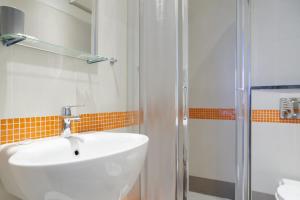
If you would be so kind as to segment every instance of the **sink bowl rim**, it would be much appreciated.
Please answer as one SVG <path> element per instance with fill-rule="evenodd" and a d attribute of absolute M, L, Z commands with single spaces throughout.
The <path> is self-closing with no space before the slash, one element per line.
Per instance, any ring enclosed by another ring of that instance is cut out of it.
<path fill-rule="evenodd" d="M 95 160 L 105 158 L 111 156 L 112 156 L 125 152 L 131 151 L 138 148 L 142 147 L 143 145 L 147 145 L 149 140 L 148 136 L 142 134 L 134 133 L 123 133 L 103 132 L 88 132 L 90 133 L 82 134 L 75 134 L 71 136 L 80 137 L 91 135 L 104 134 L 117 134 L 130 135 L 134 135 L 141 138 L 143 140 L 131 148 L 127 148 L 122 150 L 114 151 L 113 153 L 109 153 L 104 155 L 96 156 L 91 157 L 78 160 L 66 161 L 60 162 L 40 163 L 32 163 L 19 161 L 15 158 L 18 154 L 19 151 L 15 152 L 9 159 L 8 161 L 9 165 L 17 167 L 28 168 L 37 168 L 46 167 L 63 166 L 77 164 L 94 161 Z M 55 136 L 55 137 L 44 138 L 34 141 L 31 143 L 27 145 L 24 145 L 25 149 L 28 145 L 31 145 L 42 141 L 49 141 L 57 139 L 63 139 L 65 138 L 59 136 Z M 20 145 L 20 148 L 22 148 L 22 145 Z"/>

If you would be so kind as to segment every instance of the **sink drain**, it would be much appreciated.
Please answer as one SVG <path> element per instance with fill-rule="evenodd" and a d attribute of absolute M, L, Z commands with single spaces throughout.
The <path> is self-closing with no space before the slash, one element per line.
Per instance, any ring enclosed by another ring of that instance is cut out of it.
<path fill-rule="evenodd" d="M 75 156 L 79 156 L 79 154 L 80 154 L 78 150 L 75 150 L 74 153 Z"/>

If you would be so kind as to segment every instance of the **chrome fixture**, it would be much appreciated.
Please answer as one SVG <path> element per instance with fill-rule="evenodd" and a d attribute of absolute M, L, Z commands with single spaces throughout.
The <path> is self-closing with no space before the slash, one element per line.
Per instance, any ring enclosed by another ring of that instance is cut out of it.
<path fill-rule="evenodd" d="M 115 64 L 118 60 L 117 59 L 112 57 L 112 58 L 109 59 L 109 61 L 111 65 Z"/>
<path fill-rule="evenodd" d="M 15 37 L 17 38 L 11 37 L 6 37 L 6 35 L 13 34 L 23 34 L 24 32 L 24 12 L 15 8 L 6 6 L 0 6 L 0 34 L 3 45 L 8 46 L 15 44 L 22 41 L 26 39 L 25 37 Z"/>
<path fill-rule="evenodd" d="M 299 106 L 300 104 L 300 98 L 281 98 L 280 101 L 280 118 L 283 119 L 293 119 L 300 118 Z"/>
<path fill-rule="evenodd" d="M 78 107 L 82 107 L 85 105 L 77 105 L 75 106 L 65 106 L 62 108 L 63 124 L 63 129 L 62 136 L 65 137 L 70 137 L 71 135 L 71 121 L 78 121 L 80 120 L 80 116 L 73 116 L 71 110 L 71 108 Z"/>

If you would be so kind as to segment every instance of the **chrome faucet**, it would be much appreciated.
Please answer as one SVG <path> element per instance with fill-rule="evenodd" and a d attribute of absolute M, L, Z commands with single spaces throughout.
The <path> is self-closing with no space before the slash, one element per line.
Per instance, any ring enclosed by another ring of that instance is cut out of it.
<path fill-rule="evenodd" d="M 65 137 L 70 137 L 71 135 L 71 122 L 74 121 L 78 121 L 80 120 L 80 116 L 73 116 L 71 110 L 71 108 L 76 107 L 83 107 L 83 105 L 80 105 L 76 106 L 65 106 L 62 108 L 63 124 L 63 129 L 62 136 Z"/>

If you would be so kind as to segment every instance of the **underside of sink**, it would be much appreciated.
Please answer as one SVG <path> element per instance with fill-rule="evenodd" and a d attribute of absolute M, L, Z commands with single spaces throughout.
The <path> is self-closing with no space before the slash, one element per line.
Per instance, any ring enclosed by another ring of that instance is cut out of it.
<path fill-rule="evenodd" d="M 9 157 L 7 166 L 14 177 L 17 185 L 20 191 L 18 197 L 22 196 L 22 200 L 97 200 L 101 199 L 110 200 L 118 200 L 127 195 L 135 183 L 142 168 L 145 159 L 147 148 L 148 138 L 142 135 L 123 133 L 106 133 L 97 133 L 87 134 L 74 137 L 78 139 L 79 143 L 75 145 L 66 138 L 56 138 L 46 139 L 26 145 L 20 147 Z M 76 156 L 73 154 L 75 149 L 83 153 Z M 57 149 L 46 149 L 49 148 L 54 145 L 57 144 Z M 43 154 L 46 159 L 39 159 Z M 1 155 L 5 151 L 0 151 Z M 6 179 L 2 175 L 1 179 Z M 54 156 L 57 155 L 57 160 Z"/>

